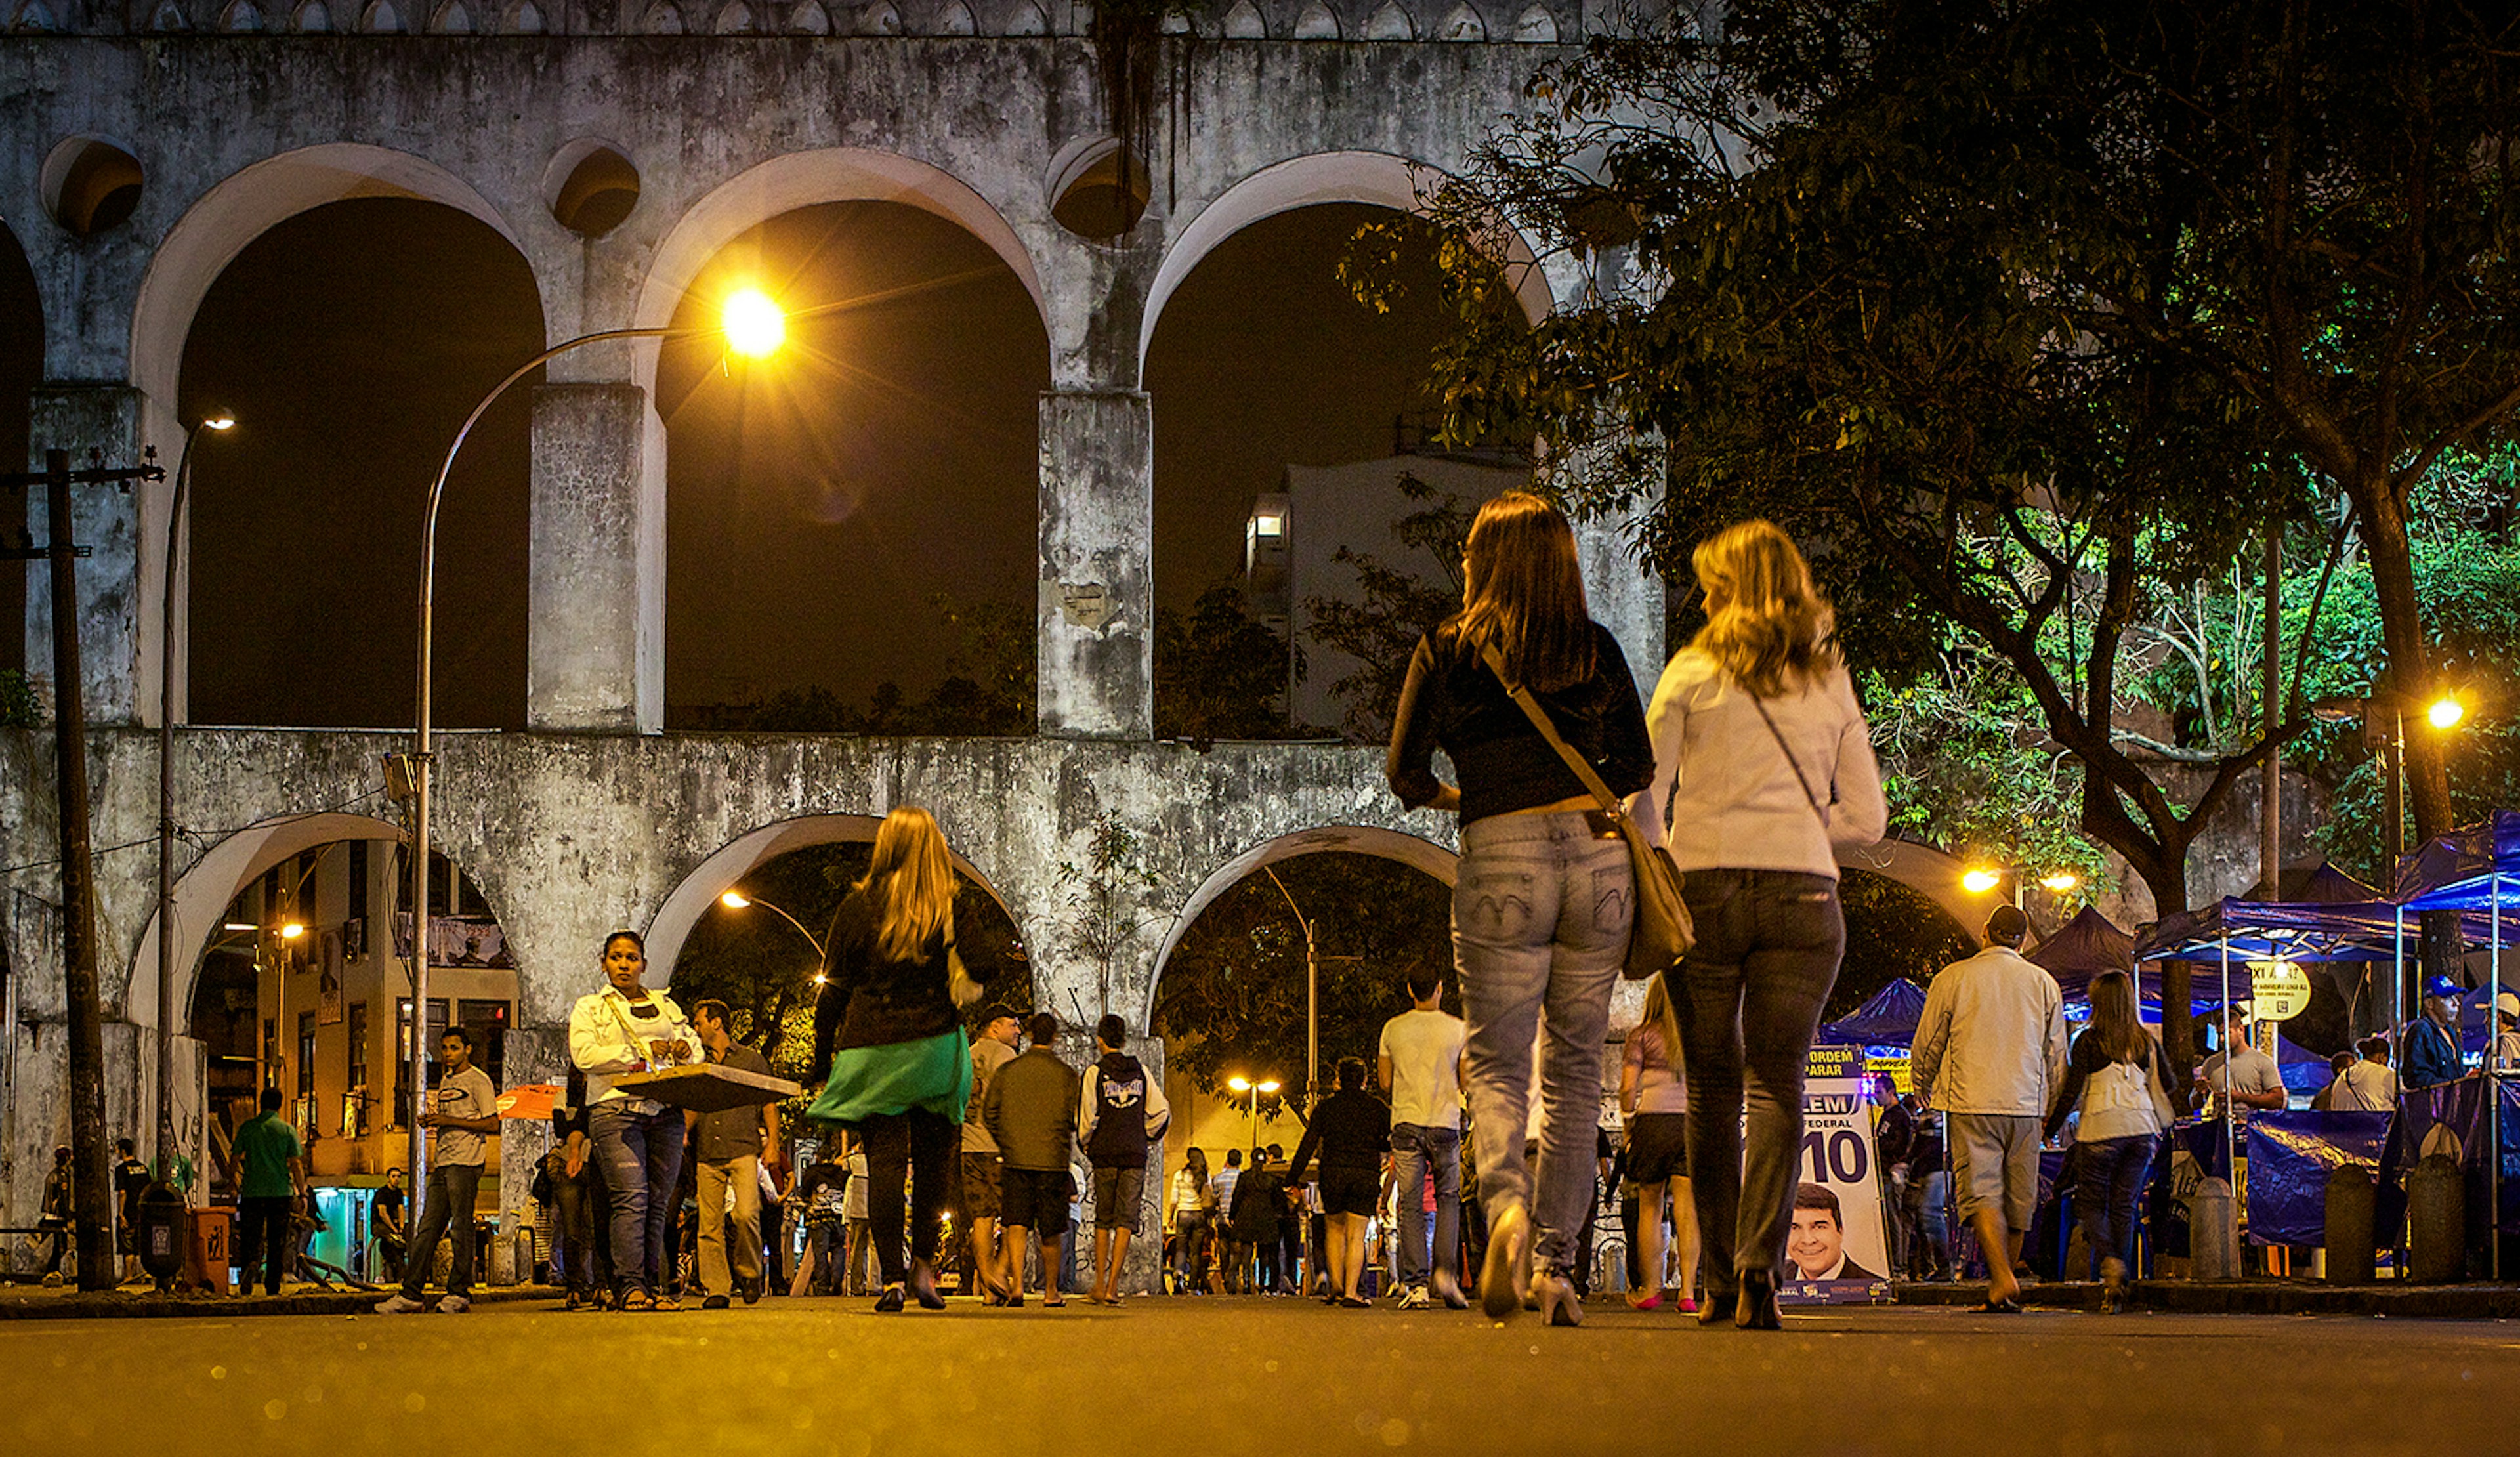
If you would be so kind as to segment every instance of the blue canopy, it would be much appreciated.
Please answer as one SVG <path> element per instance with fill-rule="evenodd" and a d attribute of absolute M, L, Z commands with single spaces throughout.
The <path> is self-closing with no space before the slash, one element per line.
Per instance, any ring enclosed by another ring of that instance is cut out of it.
<path fill-rule="evenodd" d="M 2509 917 L 2520 898 L 2520 811 L 2497 810 L 2486 820 L 2435 839 L 2399 862 L 2395 899 L 2409 910 L 2445 910 L 2490 911 L 2498 902 Z"/>
<path fill-rule="evenodd" d="M 2107 920 L 2093 907 L 2087 905 L 2073 919 L 2028 953 L 2028 959 L 2050 972 L 2068 999 L 2086 994 L 2091 979 L 2105 970 L 2134 971 L 2133 936 Z"/>
<path fill-rule="evenodd" d="M 1912 1047 L 1926 1000 L 1925 990 L 1910 979 L 1896 979 L 1847 1018 L 1822 1025 L 1818 1040 L 1825 1044 Z"/>
<path fill-rule="evenodd" d="M 2275 1059 L 2282 1081 L 2289 1092 L 2296 1094 L 2314 1094 L 2331 1082 L 2331 1059 L 2304 1048 L 2278 1031 Z"/>
<path fill-rule="evenodd" d="M 2370 887 L 2324 863 L 2296 878 L 2288 872 L 2277 893 L 2292 892 L 2283 899 L 2269 901 L 2228 897 L 2204 908 L 2169 915 L 2146 931 L 2134 949 L 2138 961 L 2174 959 L 2218 964 L 2227 950 L 2234 961 L 2278 959 L 2301 962 L 2395 960 L 2399 935 L 2399 908 Z"/>

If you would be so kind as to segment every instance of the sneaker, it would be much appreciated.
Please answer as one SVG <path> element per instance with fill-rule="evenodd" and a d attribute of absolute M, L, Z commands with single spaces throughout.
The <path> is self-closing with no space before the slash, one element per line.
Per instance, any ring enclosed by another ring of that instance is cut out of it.
<path fill-rule="evenodd" d="M 443 1298 L 436 1307 L 440 1313 L 457 1314 L 466 1313 L 471 1307 L 472 1303 L 468 1297 L 460 1294 L 449 1294 Z"/>
<path fill-rule="evenodd" d="M 705 1310 L 720 1310 L 730 1308 L 731 1301 L 728 1296 L 716 1294 L 711 1294 L 705 1298 L 701 1303 L 701 1308 Z"/>
<path fill-rule="evenodd" d="M 40 1284 L 46 1288 L 61 1288 L 65 1283 L 64 1277 L 59 1270 L 46 1272 L 42 1277 Z"/>
<path fill-rule="evenodd" d="M 376 1314 L 394 1315 L 422 1312 L 428 1308 L 424 1303 L 398 1293 L 374 1306 Z"/>
<path fill-rule="evenodd" d="M 1432 1307 L 1427 1288 L 1423 1286 L 1412 1286 L 1404 1293 L 1399 1301 L 1399 1308 L 1406 1310 L 1424 1310 Z"/>

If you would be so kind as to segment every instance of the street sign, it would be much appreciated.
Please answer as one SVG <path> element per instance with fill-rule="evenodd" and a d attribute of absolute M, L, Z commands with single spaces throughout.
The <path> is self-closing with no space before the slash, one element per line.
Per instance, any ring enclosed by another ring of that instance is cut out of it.
<path fill-rule="evenodd" d="M 2252 978 L 2251 1010 L 2257 1021 L 2281 1022 L 2295 1017 L 2308 1007 L 2312 994 L 2312 984 L 2307 973 L 2294 962 L 2276 960 L 2248 963 Z"/>

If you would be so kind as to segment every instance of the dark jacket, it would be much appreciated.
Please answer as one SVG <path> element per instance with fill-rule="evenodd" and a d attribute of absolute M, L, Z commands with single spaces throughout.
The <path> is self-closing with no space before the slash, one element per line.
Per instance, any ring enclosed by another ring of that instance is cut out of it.
<path fill-rule="evenodd" d="M 990 1079 L 982 1103 L 982 1121 L 998 1145 L 1001 1159 L 1008 1168 L 1037 1172 L 1063 1172 L 1068 1168 L 1072 1134 L 1077 1125 L 1081 1079 L 1046 1045 L 1039 1045 L 1004 1064 Z"/>
<path fill-rule="evenodd" d="M 1390 1146 L 1390 1109 L 1380 1098 L 1364 1089 L 1335 1092 L 1318 1107 L 1289 1162 L 1288 1182 L 1299 1183 L 1314 1152 L 1318 1149 L 1325 1174 L 1333 1169 L 1378 1173 L 1381 1156 Z"/>
<path fill-rule="evenodd" d="M 852 891 L 835 911 L 826 942 L 825 982 L 816 1002 L 813 1081 L 826 1081 L 835 1050 L 909 1042 L 946 1033 L 960 1025 L 960 1014 L 949 994 L 947 944 L 952 926 L 930 938 L 914 960 L 894 961 L 883 953 L 868 893 L 862 888 Z M 970 978 L 985 986 L 995 981 L 1001 972 L 993 958 L 959 940 L 956 946 Z"/>
<path fill-rule="evenodd" d="M 2463 1062 L 2452 1034 L 2442 1027 L 2429 1017 L 2420 1017 L 2410 1024 L 2404 1040 L 2405 1050 L 2401 1080 L 2403 1088 L 2415 1089 L 2450 1082 L 2461 1076 L 2464 1070 Z"/>
<path fill-rule="evenodd" d="M 1282 1171 L 1274 1166 L 1265 1165 L 1246 1169 L 1237 1183 L 1228 1216 L 1234 1238 L 1243 1242 L 1262 1243 L 1278 1239 L 1284 1203 L 1285 1183 Z"/>
<path fill-rule="evenodd" d="M 1106 1051 L 1095 1066 L 1091 1091 L 1098 1103 L 1086 1152 L 1093 1167 L 1145 1168 L 1150 1142 L 1148 1133 L 1148 1086 L 1150 1080 L 1143 1065 L 1128 1053 Z"/>
<path fill-rule="evenodd" d="M 1388 781 L 1402 801 L 1413 808 L 1431 802 L 1440 788 L 1430 764 L 1438 747 L 1450 756 L 1459 779 L 1461 823 L 1583 796 L 1585 787 L 1507 693 L 1474 647 L 1447 623 L 1419 641 L 1397 708 L 1386 767 Z M 1624 797 L 1651 784 L 1655 758 L 1635 681 L 1614 636 L 1597 622 L 1595 671 L 1580 683 L 1536 696 L 1561 738 L 1585 756 L 1611 790 Z"/>

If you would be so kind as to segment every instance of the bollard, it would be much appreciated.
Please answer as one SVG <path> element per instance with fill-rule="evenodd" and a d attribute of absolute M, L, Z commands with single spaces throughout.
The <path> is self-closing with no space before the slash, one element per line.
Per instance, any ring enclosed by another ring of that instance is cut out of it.
<path fill-rule="evenodd" d="M 2464 1205 L 2465 1193 L 2463 1172 L 2456 1161 L 2443 1153 L 2422 1157 L 2408 1179 L 2409 1279 L 2420 1284 L 2452 1284 L 2462 1279 L 2465 1271 Z"/>
<path fill-rule="evenodd" d="M 2375 1247 L 2376 1192 L 2370 1171 L 2351 1162 L 2330 1170 L 2325 1187 L 2324 1226 L 2325 1275 L 2328 1284 L 2366 1285 L 2375 1278 Z"/>
<path fill-rule="evenodd" d="M 2231 1186 L 2228 1179 L 2210 1176 L 2200 1184 L 2189 1205 L 2190 1274 L 2197 1280 L 2231 1280 L 2239 1278 L 2240 1268 Z"/>

